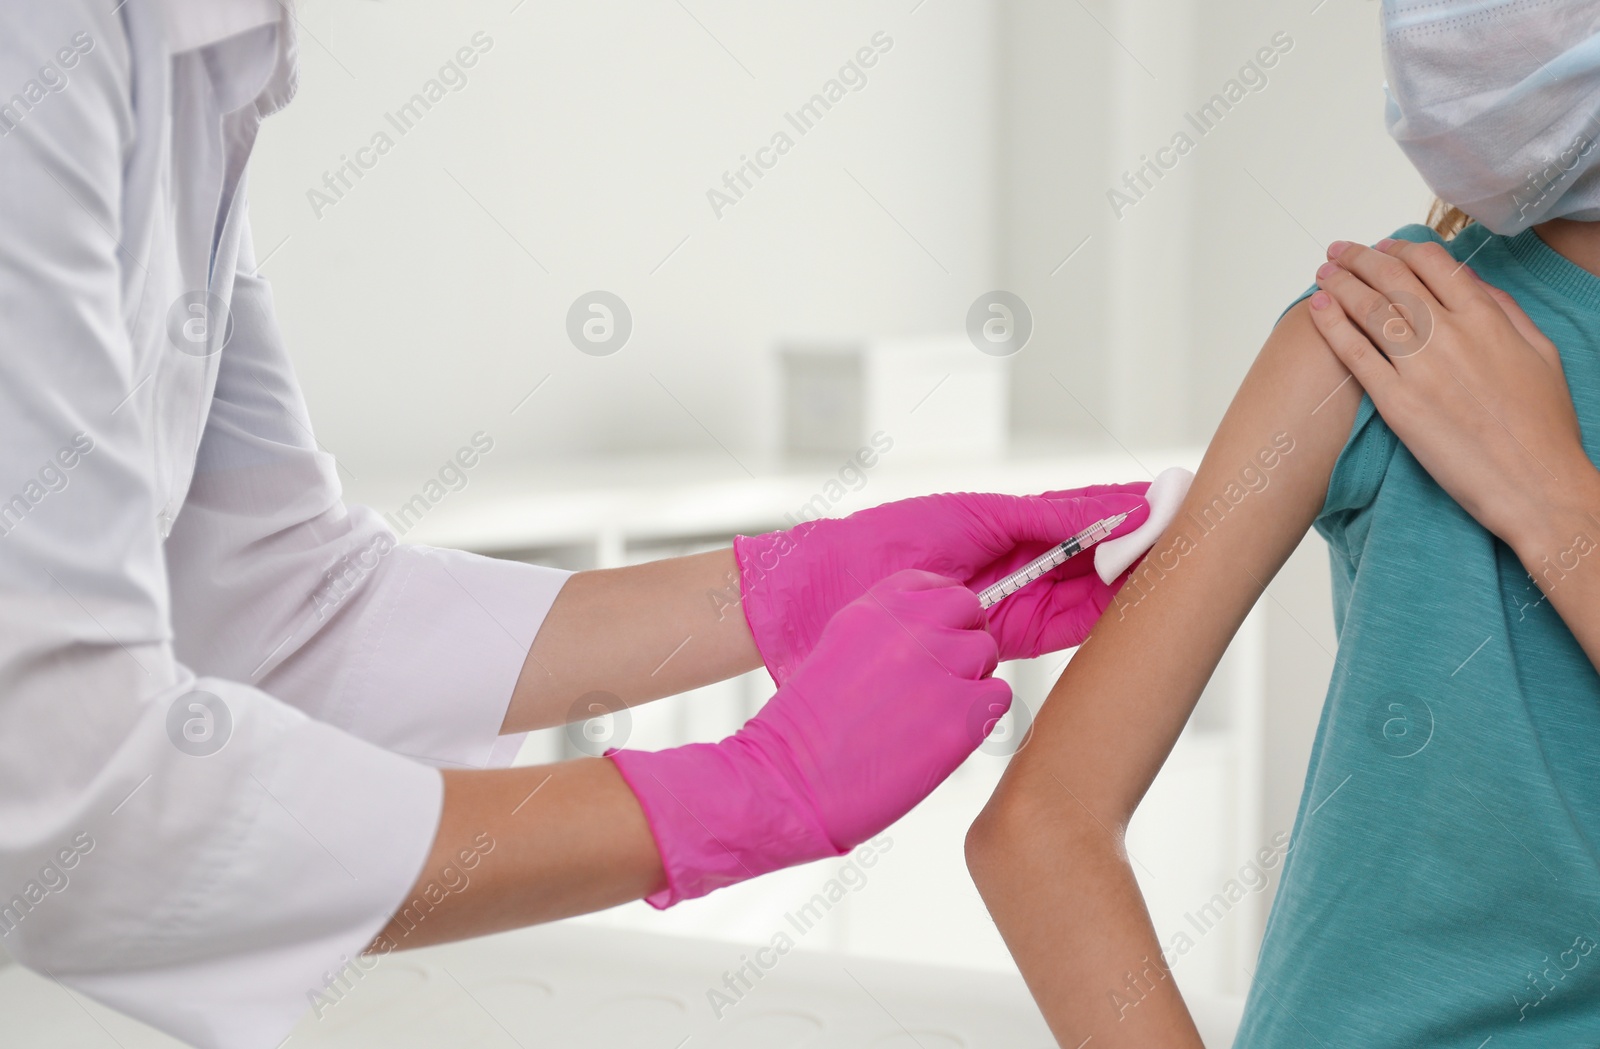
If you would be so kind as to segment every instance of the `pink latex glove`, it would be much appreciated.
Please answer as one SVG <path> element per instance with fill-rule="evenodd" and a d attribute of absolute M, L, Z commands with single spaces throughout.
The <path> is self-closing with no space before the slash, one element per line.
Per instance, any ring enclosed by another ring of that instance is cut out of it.
<path fill-rule="evenodd" d="M 1149 482 L 1091 487 L 1024 497 L 965 493 L 926 496 L 881 505 L 841 518 L 805 522 L 789 530 L 734 539 L 743 609 L 764 663 L 780 685 L 807 656 L 832 615 L 876 582 L 902 569 L 915 568 L 958 579 L 976 592 L 1099 519 L 1127 511 L 1131 516 L 1111 534 L 1117 536 L 1137 528 L 1149 514 L 1143 495 Z M 1028 658 L 1080 644 L 1116 593 L 1094 574 L 1091 555 L 1078 556 L 998 604 L 986 614 L 1003 659 Z"/>
<path fill-rule="evenodd" d="M 693 744 L 658 752 L 612 751 L 609 756 L 639 800 L 663 861 L 669 886 L 647 899 L 659 909 L 764 873 L 821 858 L 842 855 L 896 821 L 942 782 L 973 751 L 1012 700 L 1008 684 L 988 677 L 997 665 L 998 652 L 974 592 L 954 580 L 919 571 L 902 571 L 878 583 L 829 621 L 811 655 L 741 731 L 717 744 Z"/>

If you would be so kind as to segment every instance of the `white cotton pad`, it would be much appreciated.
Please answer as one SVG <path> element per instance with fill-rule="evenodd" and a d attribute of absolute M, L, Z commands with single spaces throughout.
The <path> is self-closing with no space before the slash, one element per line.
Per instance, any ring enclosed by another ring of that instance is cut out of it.
<path fill-rule="evenodd" d="M 1194 478 L 1192 472 L 1180 467 L 1165 469 L 1151 484 L 1145 497 L 1149 507 L 1149 515 L 1146 521 L 1132 532 L 1098 544 L 1094 552 L 1094 563 L 1098 576 L 1108 585 L 1147 552 L 1176 516 Z"/>

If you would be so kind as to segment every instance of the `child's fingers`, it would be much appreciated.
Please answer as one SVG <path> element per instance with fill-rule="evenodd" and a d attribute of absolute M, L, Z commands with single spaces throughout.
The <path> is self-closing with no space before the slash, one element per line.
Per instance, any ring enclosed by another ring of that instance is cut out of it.
<path fill-rule="evenodd" d="M 1399 378 L 1394 366 L 1374 345 L 1371 339 L 1350 321 L 1338 300 L 1325 291 L 1318 291 L 1311 296 L 1310 312 L 1314 325 L 1335 354 L 1374 400 L 1381 405 Z"/>
<path fill-rule="evenodd" d="M 1432 242 L 1414 242 L 1387 238 L 1377 243 L 1378 252 L 1393 257 L 1409 268 L 1439 302 L 1448 310 L 1464 309 L 1483 300 L 1485 286 L 1465 264 L 1459 261 L 1442 245 Z"/>
<path fill-rule="evenodd" d="M 1392 301 L 1397 301 L 1406 295 L 1415 296 L 1430 307 L 1437 304 L 1433 294 L 1407 262 L 1388 253 L 1358 243 L 1337 242 L 1329 248 L 1329 260 L 1356 276 L 1365 284 Z"/>
<path fill-rule="evenodd" d="M 1420 351 L 1431 336 L 1434 324 L 1432 300 L 1399 288 L 1387 292 L 1376 289 L 1363 278 L 1335 262 L 1328 262 L 1316 272 L 1316 285 L 1339 305 L 1345 318 L 1366 335 L 1367 339 L 1389 359 L 1410 356 Z M 1398 260 L 1381 256 L 1394 265 L 1405 268 Z M 1360 249 L 1370 254 L 1382 255 L 1369 249 Z M 1413 275 L 1412 283 L 1421 288 Z"/>
<path fill-rule="evenodd" d="M 1564 374 L 1559 351 L 1528 316 L 1510 294 L 1499 288 L 1479 279 L 1478 284 L 1502 311 L 1517 331 L 1549 365 Z"/>

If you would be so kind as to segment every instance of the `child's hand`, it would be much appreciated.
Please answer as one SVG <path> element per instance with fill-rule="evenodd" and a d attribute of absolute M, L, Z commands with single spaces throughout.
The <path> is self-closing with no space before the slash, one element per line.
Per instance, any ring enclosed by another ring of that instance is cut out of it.
<path fill-rule="evenodd" d="M 1370 396 L 1385 421 L 1427 471 L 1475 519 L 1514 548 L 1546 539 L 1537 532 L 1550 526 L 1554 507 L 1598 505 L 1592 491 L 1600 491 L 1600 475 L 1587 458 L 1558 352 L 1508 294 L 1484 282 L 1439 244 L 1384 240 L 1375 248 L 1335 241 L 1316 277 L 1320 290 L 1311 298 L 1311 317 L 1325 340 Z"/>

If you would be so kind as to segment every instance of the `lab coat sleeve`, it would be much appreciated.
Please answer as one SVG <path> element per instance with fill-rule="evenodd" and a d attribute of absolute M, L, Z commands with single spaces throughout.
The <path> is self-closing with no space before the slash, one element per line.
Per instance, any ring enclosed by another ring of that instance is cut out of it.
<path fill-rule="evenodd" d="M 133 133 L 128 43 L 114 6 L 87 0 L 0 0 L 0 85 L 25 84 L 80 33 L 96 43 L 63 90 L 50 90 L 0 138 L 0 531 L 0 935 L 16 961 L 204 1049 L 273 1049 L 348 957 L 355 957 L 405 901 L 437 832 L 443 789 L 438 771 L 315 719 L 242 680 L 196 675 L 175 654 L 150 429 L 161 417 L 138 403 L 139 382 L 157 362 L 135 355 L 125 319 L 140 301 L 141 262 L 122 242 L 122 162 Z"/>
<path fill-rule="evenodd" d="M 440 766 L 481 767 L 508 764 L 523 736 L 497 737 L 514 687 L 535 634 L 569 573 L 462 552 L 401 544 L 384 517 L 370 508 L 343 504 L 336 457 L 316 442 L 275 318 L 270 287 L 256 270 L 247 229 L 231 303 L 233 335 L 222 353 L 217 386 L 190 491 L 167 546 L 178 654 L 199 671 L 252 682 L 316 718 L 390 749 Z M 494 442 L 492 433 L 481 431 L 446 449 L 413 483 L 419 497 L 396 509 L 407 522 L 467 484 Z"/>

